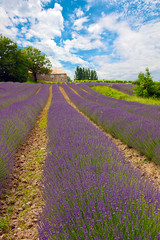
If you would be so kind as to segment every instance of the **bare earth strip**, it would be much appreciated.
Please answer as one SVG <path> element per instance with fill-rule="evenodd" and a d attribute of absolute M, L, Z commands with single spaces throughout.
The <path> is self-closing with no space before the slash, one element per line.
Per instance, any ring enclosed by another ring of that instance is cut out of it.
<path fill-rule="evenodd" d="M 116 143 L 116 144 L 119 149 L 119 150 L 123 152 L 128 162 L 129 161 L 131 163 L 134 168 L 136 168 L 140 169 L 142 177 L 143 176 L 144 176 L 151 181 L 152 181 L 156 188 L 159 188 L 160 191 L 160 166 L 157 165 L 153 162 L 152 162 L 143 155 L 142 155 L 136 150 L 132 148 L 130 148 L 125 144 L 120 141 L 120 140 L 115 138 L 109 134 L 104 131 L 102 127 L 98 126 L 86 116 L 86 115 L 79 111 L 79 110 L 70 99 L 62 87 L 59 87 L 61 92 L 69 104 L 73 107 L 85 117 L 94 125 L 100 129 L 105 134 L 110 138 L 111 138 L 114 143 Z M 79 95 L 72 87 L 71 89 L 78 95 Z"/>
<path fill-rule="evenodd" d="M 40 92 L 41 87 L 39 87 L 39 88 L 36 92 L 35 94 L 38 94 L 39 90 Z"/>
<path fill-rule="evenodd" d="M 47 113 L 51 103 L 52 95 L 52 86 L 49 89 L 49 97 L 47 103 L 45 107 L 39 116 L 35 125 L 35 126 L 29 135 L 25 143 L 21 145 L 20 149 L 17 151 L 15 159 L 15 171 L 12 180 L 9 185 L 6 189 L 2 197 L 1 202 L 3 203 L 1 211 L 2 213 L 4 224 L 4 228 L 0 232 L 0 240 L 14 240 L 22 239 L 31 240 L 38 239 L 37 222 L 39 217 L 39 213 L 44 205 L 43 200 L 41 194 L 41 182 L 42 168 L 45 158 L 47 154 L 46 148 L 48 140 L 46 133 L 47 121 Z"/>

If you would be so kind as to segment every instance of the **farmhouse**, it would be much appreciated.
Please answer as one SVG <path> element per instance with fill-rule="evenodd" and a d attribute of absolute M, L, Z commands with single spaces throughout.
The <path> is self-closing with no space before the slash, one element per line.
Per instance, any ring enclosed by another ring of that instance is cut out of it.
<path fill-rule="evenodd" d="M 65 72 L 61 69 L 51 69 L 51 73 L 49 74 L 43 74 L 37 73 L 37 79 L 41 81 L 45 81 L 56 82 L 67 82 L 67 76 L 66 72 Z"/>

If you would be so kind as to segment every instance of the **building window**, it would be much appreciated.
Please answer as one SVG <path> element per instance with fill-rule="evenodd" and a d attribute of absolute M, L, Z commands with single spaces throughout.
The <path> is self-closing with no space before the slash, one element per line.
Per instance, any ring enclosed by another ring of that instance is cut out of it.
<path fill-rule="evenodd" d="M 54 75 L 53 74 L 49 76 L 51 76 L 53 79 Z"/>
<path fill-rule="evenodd" d="M 64 77 L 63 73 L 61 76 L 62 77 Z"/>
<path fill-rule="evenodd" d="M 41 76 L 45 76 L 44 72 L 42 75 L 41 73 Z"/>

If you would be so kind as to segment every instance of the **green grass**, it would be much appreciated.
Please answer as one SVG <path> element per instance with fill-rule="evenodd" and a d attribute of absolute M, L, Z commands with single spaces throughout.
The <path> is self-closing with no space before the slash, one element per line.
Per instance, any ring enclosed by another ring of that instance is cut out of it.
<path fill-rule="evenodd" d="M 52 83 L 50 84 L 57 83 L 55 84 L 60 83 L 61 84 L 65 82 L 59 82 L 49 81 L 41 80 L 37 80 L 37 83 Z"/>
<path fill-rule="evenodd" d="M 27 83 L 36 83 L 34 84 L 39 83 L 52 83 L 50 84 L 57 83 L 55 84 L 59 83 L 62 84 L 64 82 L 59 82 L 47 81 L 41 80 L 37 80 L 37 82 L 36 82 L 33 80 L 29 79 L 28 81 L 27 79 Z"/>
<path fill-rule="evenodd" d="M 37 83 L 31 78 L 30 77 L 27 81 L 27 83 Z"/>
<path fill-rule="evenodd" d="M 93 83 L 96 82 L 100 83 L 101 82 L 105 83 L 103 82 L 112 83 L 127 83 L 125 84 L 129 83 L 133 83 L 135 81 L 128 80 L 130 81 L 122 80 L 74 80 L 75 83 L 89 82 Z"/>
<path fill-rule="evenodd" d="M 9 229 L 8 220 L 8 215 L 7 214 L 2 217 L 0 217 L 0 229 L 4 232 L 8 230 Z"/>
<path fill-rule="evenodd" d="M 149 98 L 145 98 L 139 97 L 133 95 L 129 95 L 121 92 L 115 89 L 111 88 L 111 86 L 92 86 L 94 87 L 90 87 L 94 90 L 104 95 L 117 99 L 122 99 L 127 101 L 138 102 L 143 104 L 147 104 L 160 105 L 160 99 Z"/>

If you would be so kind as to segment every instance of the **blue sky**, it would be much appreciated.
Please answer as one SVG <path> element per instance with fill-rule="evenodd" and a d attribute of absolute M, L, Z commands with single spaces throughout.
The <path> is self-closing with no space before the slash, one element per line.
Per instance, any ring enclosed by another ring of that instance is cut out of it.
<path fill-rule="evenodd" d="M 67 0 L 0 0 L 0 33 L 18 43 L 19 47 L 32 46 L 38 48 L 50 58 L 53 68 L 61 68 L 66 71 L 69 76 L 74 80 L 74 73 L 77 65 L 87 68 L 94 69 L 97 71 L 99 79 L 108 79 L 135 80 L 140 72 L 144 72 L 146 67 L 149 67 L 151 73 L 155 81 L 160 80 L 160 0 Z"/>

